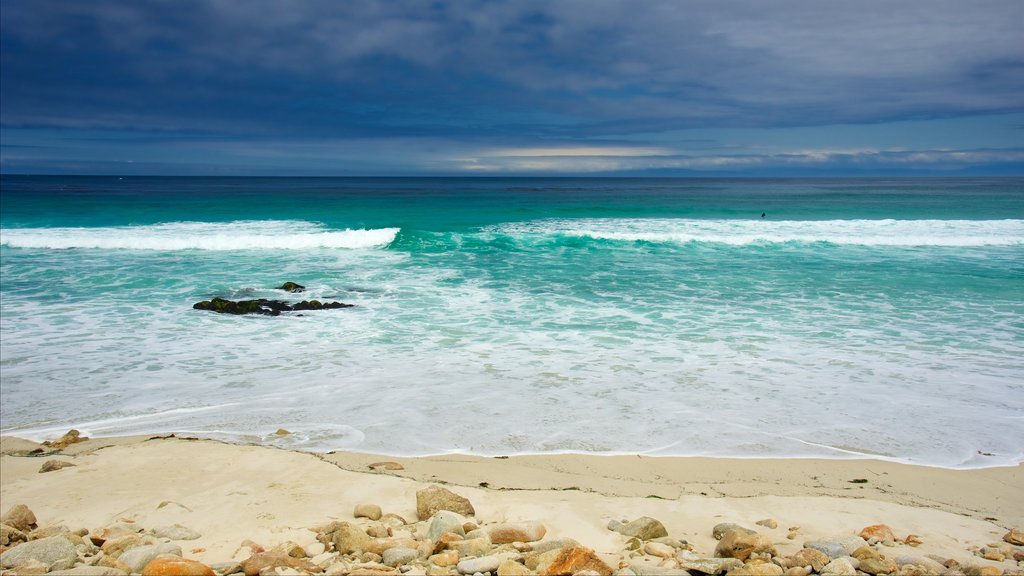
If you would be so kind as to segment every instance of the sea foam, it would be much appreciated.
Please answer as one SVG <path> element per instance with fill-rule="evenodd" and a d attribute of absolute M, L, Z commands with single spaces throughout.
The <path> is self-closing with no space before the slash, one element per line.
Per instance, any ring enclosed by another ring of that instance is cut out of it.
<path fill-rule="evenodd" d="M 59 249 L 120 249 L 165 251 L 188 250 L 301 250 L 317 248 L 345 248 L 349 249 L 385 247 L 394 240 L 400 228 L 330 230 L 319 224 L 305 221 L 269 220 L 265 221 L 201 222 L 177 222 L 148 225 L 107 227 L 10 228 L 0 230 L 0 243 L 12 248 Z"/>
<path fill-rule="evenodd" d="M 825 243 L 841 245 L 888 246 L 1007 246 L 1024 244 L 1024 220 L 1015 219 L 997 220 L 852 220 L 788 221 L 722 219 L 708 220 L 686 219 L 638 219 L 609 218 L 603 219 L 546 220 L 498 225 L 490 228 L 489 232 L 514 236 L 555 235 L 618 241 L 638 241 L 656 243 L 715 243 L 741 246 L 756 244 L 795 243 Z"/>

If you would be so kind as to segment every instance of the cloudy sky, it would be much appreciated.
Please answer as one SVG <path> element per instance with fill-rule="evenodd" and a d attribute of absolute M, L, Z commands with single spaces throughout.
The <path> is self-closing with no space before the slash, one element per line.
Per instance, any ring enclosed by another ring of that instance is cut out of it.
<path fill-rule="evenodd" d="M 1017 0 L 785 1 L 581 0 L 319 1 L 237 0 L 97 1 L 3 0 L 0 6 L 0 168 L 4 173 L 315 175 L 731 175 L 1024 174 L 1024 2 Z"/>

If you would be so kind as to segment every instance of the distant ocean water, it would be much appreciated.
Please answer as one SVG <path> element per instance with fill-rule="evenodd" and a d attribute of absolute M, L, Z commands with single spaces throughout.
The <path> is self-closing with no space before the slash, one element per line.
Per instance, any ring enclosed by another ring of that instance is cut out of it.
<path fill-rule="evenodd" d="M 175 432 L 316 451 L 340 449 L 400 455 L 462 452 L 488 455 L 566 451 L 755 457 L 875 457 L 947 467 L 1003 466 L 1024 460 L 1024 179 L 774 180 L 682 179 L 547 179 L 131 178 L 2 176 L 0 188 L 0 431 L 42 440 L 76 427 L 88 435 Z M 192 303 L 213 297 L 341 300 L 357 307 L 270 317 L 226 316 L 192 309 Z M 273 289 L 286 280 L 308 286 L 301 296 Z"/>

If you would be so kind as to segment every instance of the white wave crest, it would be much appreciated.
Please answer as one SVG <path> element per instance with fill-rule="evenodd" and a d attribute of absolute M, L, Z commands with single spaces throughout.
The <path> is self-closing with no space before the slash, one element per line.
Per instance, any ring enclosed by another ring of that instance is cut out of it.
<path fill-rule="evenodd" d="M 394 240 L 400 228 L 328 230 L 320 224 L 302 221 L 275 220 L 271 221 L 238 221 L 221 223 L 201 222 L 179 222 L 137 226 L 107 227 L 18 228 L 0 229 L 0 244 L 14 248 L 57 249 L 85 248 L 100 249 L 124 249 L 166 251 L 189 250 L 299 250 L 317 248 L 384 248 Z"/>
<path fill-rule="evenodd" d="M 838 220 L 808 221 L 661 219 L 609 219 L 552 220 L 505 224 L 490 228 L 487 232 L 511 235 L 556 235 L 625 241 L 642 241 L 658 243 L 681 243 L 698 242 L 740 245 L 784 243 L 788 242 L 805 243 L 821 242 L 842 245 L 891 246 L 1001 246 L 1024 245 L 1024 220 Z"/>

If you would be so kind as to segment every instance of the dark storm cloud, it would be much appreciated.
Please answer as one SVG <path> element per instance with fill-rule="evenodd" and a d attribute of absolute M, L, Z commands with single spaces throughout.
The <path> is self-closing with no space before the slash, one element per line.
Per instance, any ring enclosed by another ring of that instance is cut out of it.
<path fill-rule="evenodd" d="M 712 2 L 576 0 L 549 2 L 453 0 L 449 2 L 209 0 L 73 2 L 42 0 L 3 0 L 0 22 L 2 70 L 0 124 L 6 128 L 215 134 L 230 139 L 444 139 L 460 150 L 481 142 L 527 146 L 540 141 L 570 142 L 640 140 L 668 131 L 687 129 L 795 127 L 1010 113 L 1024 111 L 1024 46 L 1018 26 L 1024 21 L 1024 3 L 1015 0 L 872 2 Z"/>

